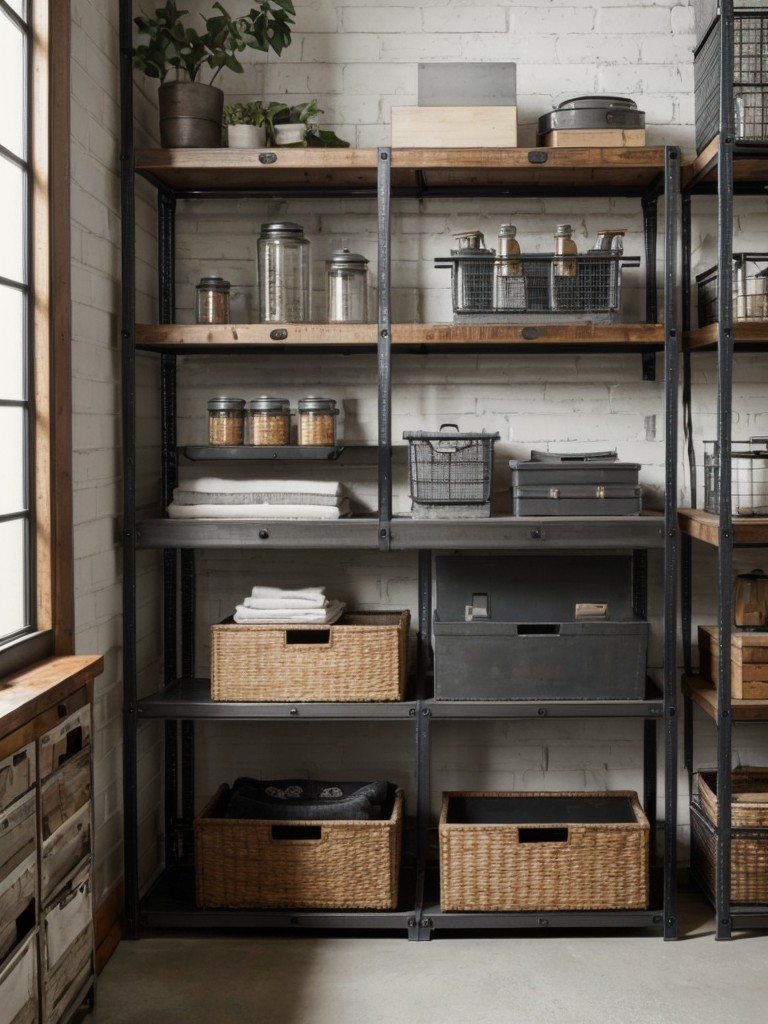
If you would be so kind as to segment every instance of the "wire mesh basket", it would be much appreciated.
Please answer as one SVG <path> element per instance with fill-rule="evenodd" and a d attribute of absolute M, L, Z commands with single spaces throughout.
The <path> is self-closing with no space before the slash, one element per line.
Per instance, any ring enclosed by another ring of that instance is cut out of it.
<path fill-rule="evenodd" d="M 759 321 L 768 320 L 768 253 L 733 253 L 733 319 L 739 321 Z M 699 326 L 703 326 L 717 322 L 718 282 L 718 266 L 716 265 L 696 276 Z"/>
<path fill-rule="evenodd" d="M 419 431 L 405 431 L 402 437 L 409 442 L 409 475 L 413 517 L 437 518 L 449 513 L 453 517 L 469 518 L 489 516 L 493 465 L 493 447 L 500 434 L 483 432 L 467 433 L 458 431 L 458 425 L 444 423 L 437 432 Z"/>
<path fill-rule="evenodd" d="M 755 4 L 751 7 L 734 11 L 733 36 L 733 82 L 735 141 L 743 143 L 765 143 L 768 139 L 768 10 Z M 696 151 L 700 153 L 718 132 L 720 115 L 719 108 L 720 89 L 721 47 L 719 24 L 716 20 L 694 55 L 694 77 L 696 120 Z"/>
<path fill-rule="evenodd" d="M 614 320 L 618 314 L 621 303 L 621 271 L 624 266 L 639 267 L 639 258 L 604 252 L 575 255 L 565 258 L 551 254 L 523 255 L 504 261 L 492 254 L 458 251 L 447 257 L 435 258 L 435 267 L 451 270 L 451 289 L 453 312 L 457 320 L 474 315 L 567 314 L 572 318 L 588 316 L 592 319 Z"/>
<path fill-rule="evenodd" d="M 732 515 L 740 517 L 757 517 L 768 516 L 768 437 L 751 437 L 748 441 L 732 441 L 730 458 L 731 470 L 731 493 Z M 705 511 L 718 514 L 720 506 L 721 480 L 721 463 L 718 441 L 704 441 L 704 451 Z"/>

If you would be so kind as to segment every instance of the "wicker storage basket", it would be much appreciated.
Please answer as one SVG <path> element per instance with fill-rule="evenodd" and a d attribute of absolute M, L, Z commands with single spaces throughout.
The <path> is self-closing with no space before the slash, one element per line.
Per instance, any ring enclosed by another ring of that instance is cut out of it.
<path fill-rule="evenodd" d="M 196 903 L 201 908 L 320 908 L 395 909 L 397 900 L 404 797 L 403 790 L 397 790 L 389 820 L 281 821 L 227 818 L 219 816 L 229 796 L 229 786 L 223 785 L 194 822 Z"/>
<path fill-rule="evenodd" d="M 439 827 L 441 906 L 442 911 L 528 911 L 638 909 L 648 907 L 649 824 L 633 791 L 589 793 L 444 793 Z M 508 812 L 510 823 L 502 820 Z"/>
<path fill-rule="evenodd" d="M 312 701 L 349 702 L 402 700 L 405 690 L 410 613 L 406 610 L 394 612 L 357 612 L 345 614 L 333 625 L 234 624 L 227 623 L 211 626 L 211 696 L 214 701 L 308 702 Z"/>
<path fill-rule="evenodd" d="M 751 828 L 768 827 L 768 768 L 743 766 L 732 771 L 732 793 L 731 824 L 733 828 L 740 827 Z M 716 827 L 719 823 L 717 789 L 717 772 L 712 770 L 698 772 L 698 789 L 701 806 L 708 820 Z"/>
<path fill-rule="evenodd" d="M 768 837 L 740 836 L 736 833 L 731 838 L 731 899 L 732 903 L 768 904 Z M 717 849 L 717 829 L 697 805 L 691 805 L 691 870 L 694 877 L 713 898 L 716 891 Z"/>

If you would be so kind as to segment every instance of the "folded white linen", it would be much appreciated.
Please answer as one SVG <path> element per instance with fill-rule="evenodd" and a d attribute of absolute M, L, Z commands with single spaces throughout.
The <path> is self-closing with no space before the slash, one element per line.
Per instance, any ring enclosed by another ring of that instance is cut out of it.
<path fill-rule="evenodd" d="M 269 600 L 275 599 L 280 600 L 294 600 L 311 604 L 317 606 L 323 606 L 328 603 L 325 594 L 325 586 L 310 587 L 295 589 L 289 589 L 276 587 L 255 585 L 252 589 L 250 597 L 246 599 L 246 603 L 250 600 L 264 599 Z"/>
<path fill-rule="evenodd" d="M 245 607 L 253 609 L 301 609 L 305 610 L 325 608 L 328 604 L 327 599 L 323 597 L 316 600 L 310 601 L 293 598 L 261 598 L 245 597 L 242 603 Z"/>
<path fill-rule="evenodd" d="M 295 504 L 336 505 L 340 498 L 334 494 L 324 494 L 316 491 L 311 493 L 302 493 L 283 490 L 278 491 L 261 489 L 245 492 L 206 492 L 176 488 L 173 492 L 173 501 L 179 505 L 216 504 Z"/>
<path fill-rule="evenodd" d="M 177 505 L 173 502 L 168 506 L 168 514 L 171 519 L 222 519 L 275 520 L 292 519 L 301 520 L 331 520 L 339 518 L 347 514 L 350 508 L 345 498 L 338 506 L 306 505 L 277 505 L 261 504 L 241 505 L 237 504 Z"/>
<path fill-rule="evenodd" d="M 291 494 L 317 494 L 339 496 L 341 492 L 341 484 L 337 481 L 318 480 L 260 479 L 237 472 L 233 469 L 232 475 L 227 477 L 207 476 L 185 478 L 181 483 L 181 488 L 186 491 L 217 493 L 281 492 Z"/>
<path fill-rule="evenodd" d="M 294 623 L 329 624 L 338 620 L 345 610 L 344 602 L 334 600 L 329 602 L 327 608 L 301 610 L 295 609 L 273 610 L 248 608 L 241 604 L 237 605 L 233 618 L 234 622 L 243 624 Z"/>

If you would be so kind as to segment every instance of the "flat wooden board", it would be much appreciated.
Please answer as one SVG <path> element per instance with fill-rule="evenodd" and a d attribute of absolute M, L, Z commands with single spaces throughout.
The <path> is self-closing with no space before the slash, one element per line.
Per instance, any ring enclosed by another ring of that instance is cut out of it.
<path fill-rule="evenodd" d="M 683 676 L 683 694 L 688 697 L 711 718 L 716 721 L 719 717 L 718 710 L 718 696 L 716 688 L 710 683 L 697 676 Z M 768 720 L 768 700 L 749 700 L 731 701 L 731 716 L 734 720 L 743 721 L 749 721 Z"/>
<path fill-rule="evenodd" d="M 678 509 L 679 526 L 682 532 L 712 546 L 719 546 L 719 517 L 700 509 Z M 738 544 L 768 544 L 768 518 L 733 519 L 733 530 L 734 542 Z"/>
<path fill-rule="evenodd" d="M 391 139 L 393 147 L 427 147 L 432 148 L 471 147 L 508 148 L 517 146 L 517 106 L 395 106 L 391 108 Z"/>
<path fill-rule="evenodd" d="M 547 147 L 605 147 L 628 146 L 645 146 L 646 138 L 645 129 L 609 129 L 583 129 L 555 130 L 545 133 L 539 140 L 540 145 Z"/>

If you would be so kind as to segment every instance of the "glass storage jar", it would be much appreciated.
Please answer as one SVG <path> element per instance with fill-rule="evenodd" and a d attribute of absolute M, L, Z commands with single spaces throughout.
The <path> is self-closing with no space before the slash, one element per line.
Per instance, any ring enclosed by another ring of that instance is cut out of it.
<path fill-rule="evenodd" d="M 334 399 L 309 396 L 298 401 L 298 441 L 300 445 L 334 446 L 336 442 L 336 417 L 339 411 Z"/>
<path fill-rule="evenodd" d="M 209 444 L 213 446 L 236 445 L 244 445 L 245 427 L 245 399 L 226 397 L 218 397 L 208 401 L 209 439 Z"/>
<path fill-rule="evenodd" d="M 310 321 L 310 242 L 304 235 L 302 225 L 290 222 L 262 223 L 261 233 L 257 242 L 257 287 L 260 320 L 267 323 L 304 323 Z"/>
<path fill-rule="evenodd" d="M 288 445 L 290 441 L 290 408 L 288 399 L 260 396 L 250 402 L 250 445 L 269 446 Z"/>
<path fill-rule="evenodd" d="M 230 322 L 230 282 L 218 276 L 202 277 L 196 288 L 196 323 L 201 324 L 225 324 Z"/>
<path fill-rule="evenodd" d="M 330 323 L 367 323 L 367 271 L 368 259 L 360 254 L 350 252 L 348 247 L 333 251 L 332 257 L 327 263 L 328 305 L 328 319 Z"/>

